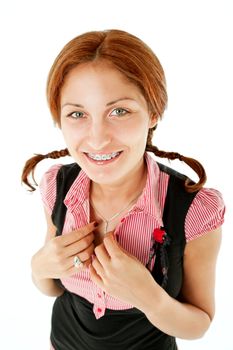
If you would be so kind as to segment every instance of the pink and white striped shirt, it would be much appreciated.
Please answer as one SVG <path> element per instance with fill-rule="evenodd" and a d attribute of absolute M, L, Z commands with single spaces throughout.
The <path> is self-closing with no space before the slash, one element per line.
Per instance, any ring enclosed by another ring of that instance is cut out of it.
<path fill-rule="evenodd" d="M 145 266 L 148 261 L 151 244 L 151 236 L 154 229 L 163 225 L 162 218 L 169 176 L 168 174 L 161 172 L 156 162 L 148 152 L 144 152 L 148 171 L 146 184 L 142 193 L 133 207 L 122 219 L 115 229 L 115 233 L 121 246 L 140 260 Z M 194 199 L 188 211 L 185 222 L 185 234 L 187 242 L 213 230 L 222 225 L 224 218 L 225 206 L 220 192 L 214 189 L 208 188 L 203 188 L 198 193 Z M 75 274 L 67 278 L 63 278 L 62 282 L 66 289 L 83 297 L 93 304 L 93 311 L 97 319 L 103 316 L 106 308 L 116 310 L 122 310 L 132 308 L 133 306 L 125 303 L 107 294 L 91 281 L 88 268 Z M 64 200 L 67 210 L 65 221 L 63 229 L 63 234 L 67 233 L 86 225 L 90 222 L 89 197 L 90 180 L 82 169 L 70 188 Z M 51 167 L 44 175 L 40 184 L 40 188 L 43 204 L 51 216 L 56 197 L 56 176 L 58 171 L 62 165 L 60 164 Z"/>

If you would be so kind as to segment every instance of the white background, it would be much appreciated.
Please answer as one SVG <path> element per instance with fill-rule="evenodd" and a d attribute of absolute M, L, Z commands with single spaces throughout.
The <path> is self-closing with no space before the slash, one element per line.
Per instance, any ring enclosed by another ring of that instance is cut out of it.
<path fill-rule="evenodd" d="M 168 108 L 154 138 L 154 142 L 162 149 L 176 151 L 198 159 L 204 164 L 208 175 L 207 187 L 215 187 L 222 192 L 227 206 L 227 213 L 223 231 L 223 242 L 218 261 L 216 296 L 217 306 L 216 315 L 209 331 L 202 339 L 193 341 L 178 341 L 180 350 L 233 350 L 232 332 L 233 290 L 231 264 L 232 266 L 232 233 L 230 229 L 230 219 L 232 215 L 232 176 L 231 172 L 232 154 L 230 150 L 233 146 L 232 119 L 233 115 L 232 100 L 233 63 L 232 42 L 233 24 L 232 1 L 221 0 L 177 1 L 136 1 L 131 0 L 103 1 L 70 1 L 49 0 L 45 1 L 1 1 L 0 10 L 0 104 L 1 120 L 0 124 L 1 160 L 1 221 L 0 256 L 1 295 L 0 302 L 0 348 L 6 350 L 47 350 L 49 345 L 50 318 L 53 299 L 42 295 L 32 284 L 30 276 L 30 257 L 42 245 L 46 229 L 39 193 L 29 194 L 21 187 L 20 176 L 23 163 L 34 153 L 44 153 L 65 147 L 58 129 L 54 128 L 46 103 L 45 94 L 45 87 L 48 71 L 57 54 L 70 39 L 86 31 L 118 28 L 131 32 L 149 44 L 158 56 L 166 72 L 169 98 Z M 56 161 L 46 160 L 38 168 L 36 175 L 38 181 L 46 169 Z M 174 167 L 179 166 L 183 173 L 188 171 L 186 166 L 173 163 Z"/>

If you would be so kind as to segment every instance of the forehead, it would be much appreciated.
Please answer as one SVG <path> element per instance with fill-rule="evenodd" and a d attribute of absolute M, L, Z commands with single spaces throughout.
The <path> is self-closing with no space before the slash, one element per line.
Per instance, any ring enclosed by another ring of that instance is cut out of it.
<path fill-rule="evenodd" d="M 125 83 L 130 83 L 130 82 L 126 76 L 117 69 L 114 65 L 107 61 L 102 60 L 100 61 L 93 61 L 79 64 L 77 66 L 70 70 L 65 79 L 65 84 L 67 84 L 72 81 L 76 79 L 93 78 L 93 77 L 100 78 L 103 76 L 107 75 L 114 76 L 116 80 L 119 80 Z"/>
<path fill-rule="evenodd" d="M 64 82 L 63 86 L 61 90 L 61 102 L 68 97 L 83 96 L 92 94 L 92 98 L 94 97 L 93 94 L 104 95 L 109 99 L 111 94 L 113 98 L 120 94 L 130 94 L 129 97 L 133 97 L 138 99 L 144 102 L 145 101 L 138 87 L 132 82 L 121 72 L 110 63 L 106 62 L 98 61 L 83 63 L 77 66 L 70 71 L 67 75 Z"/>

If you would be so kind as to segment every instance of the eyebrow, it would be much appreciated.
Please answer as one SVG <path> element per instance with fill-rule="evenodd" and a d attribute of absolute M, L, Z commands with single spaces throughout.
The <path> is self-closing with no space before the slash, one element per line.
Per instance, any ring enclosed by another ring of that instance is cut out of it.
<path fill-rule="evenodd" d="M 124 98 L 120 98 L 118 99 L 107 103 L 106 106 L 110 106 L 120 101 L 127 100 L 135 101 L 136 103 L 136 100 L 132 98 L 128 97 L 122 97 Z M 68 105 L 77 107 L 84 108 L 84 106 L 80 104 L 74 103 L 68 103 L 70 102 L 63 104 L 62 107 L 63 108 Z"/>

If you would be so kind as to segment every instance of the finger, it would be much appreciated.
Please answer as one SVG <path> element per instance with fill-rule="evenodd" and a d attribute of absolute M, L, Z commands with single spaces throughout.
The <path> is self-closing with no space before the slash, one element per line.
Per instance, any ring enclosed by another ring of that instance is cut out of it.
<path fill-rule="evenodd" d="M 114 237 L 112 233 L 110 233 L 104 238 L 103 242 L 105 249 L 106 250 L 108 255 L 112 258 L 118 256 L 122 254 L 122 250 L 120 246 Z"/>
<path fill-rule="evenodd" d="M 91 280 L 101 288 L 104 289 L 104 284 L 102 279 L 97 273 L 95 269 L 91 263 L 89 266 L 89 268 L 90 276 Z"/>
<path fill-rule="evenodd" d="M 69 257 L 67 261 L 68 261 L 69 267 L 72 267 L 74 264 L 74 260 L 75 256 L 79 256 L 77 257 L 84 263 L 90 259 L 93 254 L 94 250 L 94 244 L 92 243 L 88 248 L 81 252 L 76 252 L 73 256 Z"/>
<path fill-rule="evenodd" d="M 115 231 L 108 231 L 105 235 L 104 237 L 112 236 L 115 240 L 116 238 L 116 236 Z"/>
<path fill-rule="evenodd" d="M 105 272 L 104 268 L 100 262 L 97 257 L 94 256 L 92 259 L 92 264 L 91 264 L 95 271 L 97 275 L 101 277 L 102 280 L 105 274 Z"/>
<path fill-rule="evenodd" d="M 92 232 L 86 236 L 78 241 L 76 241 L 73 243 L 69 245 L 64 248 L 64 255 L 67 257 L 73 256 L 74 255 L 85 250 L 93 243 L 94 239 L 94 235 Z"/>
<path fill-rule="evenodd" d="M 94 222 L 90 223 L 87 225 L 81 228 L 71 232 L 64 235 L 59 236 L 60 239 L 63 245 L 66 246 L 78 241 L 86 236 L 96 229 L 96 228 L 98 225 L 99 224 L 94 221 Z"/>
<path fill-rule="evenodd" d="M 64 277 L 68 277 L 74 275 L 76 273 L 86 270 L 88 267 L 89 269 L 90 264 L 92 263 L 92 259 L 91 258 L 86 261 L 82 263 L 82 265 L 77 268 L 73 265 L 68 269 L 66 271 Z"/>
<path fill-rule="evenodd" d="M 76 255 L 75 256 L 73 260 L 73 263 L 74 267 L 78 269 L 82 267 L 83 267 L 83 263 L 80 258 Z"/>
<path fill-rule="evenodd" d="M 95 248 L 93 242 L 88 248 L 83 251 L 77 254 L 81 257 L 79 258 L 84 262 L 89 259 L 91 259 L 92 255 L 94 254 L 94 250 Z"/>
<path fill-rule="evenodd" d="M 104 266 L 105 268 L 110 261 L 110 257 L 103 243 L 99 245 L 94 249 L 96 256 L 101 264 L 102 264 L 103 268 Z"/>

